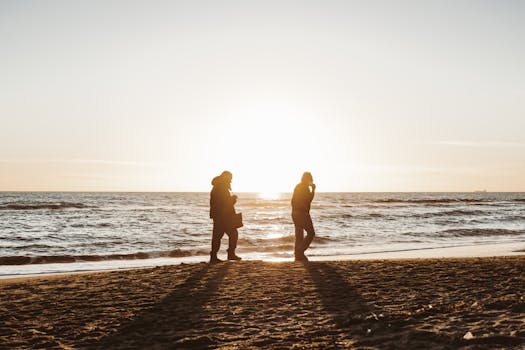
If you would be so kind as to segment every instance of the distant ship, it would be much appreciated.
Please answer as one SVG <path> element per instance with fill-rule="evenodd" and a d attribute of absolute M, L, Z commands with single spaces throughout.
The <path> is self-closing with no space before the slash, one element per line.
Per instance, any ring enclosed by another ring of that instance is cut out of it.
<path fill-rule="evenodd" d="M 485 193 L 488 191 L 485 189 L 481 190 L 475 190 L 474 193 Z"/>

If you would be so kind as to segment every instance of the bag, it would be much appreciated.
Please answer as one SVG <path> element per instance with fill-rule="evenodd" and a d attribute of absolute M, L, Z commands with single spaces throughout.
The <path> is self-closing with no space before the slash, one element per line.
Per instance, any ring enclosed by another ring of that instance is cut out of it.
<path fill-rule="evenodd" d="M 232 227 L 236 229 L 244 226 L 243 225 L 242 213 L 234 213 L 232 217 Z"/>

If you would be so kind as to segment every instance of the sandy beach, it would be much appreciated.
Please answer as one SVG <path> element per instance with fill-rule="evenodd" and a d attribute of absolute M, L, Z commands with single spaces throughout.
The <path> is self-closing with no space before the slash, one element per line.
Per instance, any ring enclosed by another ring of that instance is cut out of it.
<path fill-rule="evenodd" d="M 5 280 L 0 281 L 0 349 L 48 348 L 65 349 L 178 349 L 191 348 L 256 349 L 261 348 L 284 349 L 352 348 L 363 349 L 521 349 L 525 348 L 525 256 L 490 258 L 430 259 L 311 262 L 307 264 L 295 263 L 272 263 L 256 261 L 228 262 L 212 265 L 203 263 L 132 270 Z"/>

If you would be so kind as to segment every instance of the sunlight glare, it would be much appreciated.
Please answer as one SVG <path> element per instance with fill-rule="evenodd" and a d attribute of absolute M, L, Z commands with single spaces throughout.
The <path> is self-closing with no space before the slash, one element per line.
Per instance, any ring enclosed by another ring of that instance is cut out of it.
<path fill-rule="evenodd" d="M 270 232 L 272 233 L 268 233 L 267 238 L 270 239 L 279 239 L 284 237 L 284 234 L 282 233 Z"/>
<path fill-rule="evenodd" d="M 257 194 L 260 199 L 269 200 L 275 200 L 280 199 L 281 195 L 281 193 L 277 192 L 261 192 Z"/>

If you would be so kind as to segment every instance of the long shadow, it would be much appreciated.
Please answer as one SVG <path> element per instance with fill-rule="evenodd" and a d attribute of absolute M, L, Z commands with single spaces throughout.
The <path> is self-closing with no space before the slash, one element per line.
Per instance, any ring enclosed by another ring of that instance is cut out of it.
<path fill-rule="evenodd" d="M 376 321 L 375 317 L 374 308 L 364 301 L 354 286 L 344 279 L 338 271 L 334 267 L 322 262 L 308 262 L 305 266 L 313 281 L 319 294 L 323 308 L 331 317 L 339 328 L 350 330 L 350 328 L 359 335 L 366 335 L 370 332 L 372 324 Z M 361 325 L 357 329 L 353 325 Z"/>
<path fill-rule="evenodd" d="M 355 286 L 350 283 L 342 277 L 340 272 L 329 264 L 321 262 L 310 262 L 305 266 L 317 288 L 325 312 L 331 315 L 339 331 L 339 336 L 345 340 L 351 341 L 352 347 L 372 349 L 422 349 L 434 347 L 442 348 L 449 340 L 431 332 L 420 331 L 415 328 L 418 320 L 407 321 L 403 318 L 393 318 L 388 315 L 384 315 L 372 305 L 361 297 Z"/>
<path fill-rule="evenodd" d="M 310 262 L 304 265 L 313 281 L 319 294 L 324 311 L 331 316 L 338 329 L 338 339 L 345 345 L 334 345 L 329 348 L 364 347 L 368 349 L 383 349 L 392 348 L 391 345 L 383 343 L 383 339 L 387 341 L 396 336 L 390 332 L 388 321 L 384 319 L 382 314 L 378 313 L 375 307 L 362 298 L 356 287 L 342 277 L 341 273 L 335 268 L 328 263 L 318 262 Z"/>
<path fill-rule="evenodd" d="M 175 348 L 180 349 L 193 348 L 205 349 L 210 348 L 216 348 L 219 341 L 206 333 L 207 313 L 204 307 L 217 291 L 229 268 L 229 263 L 217 265 L 206 265 L 200 270 L 192 275 L 183 283 L 178 286 L 157 304 L 121 327 L 117 332 L 110 334 L 97 343 L 86 347 L 90 349 L 158 349 Z"/>

